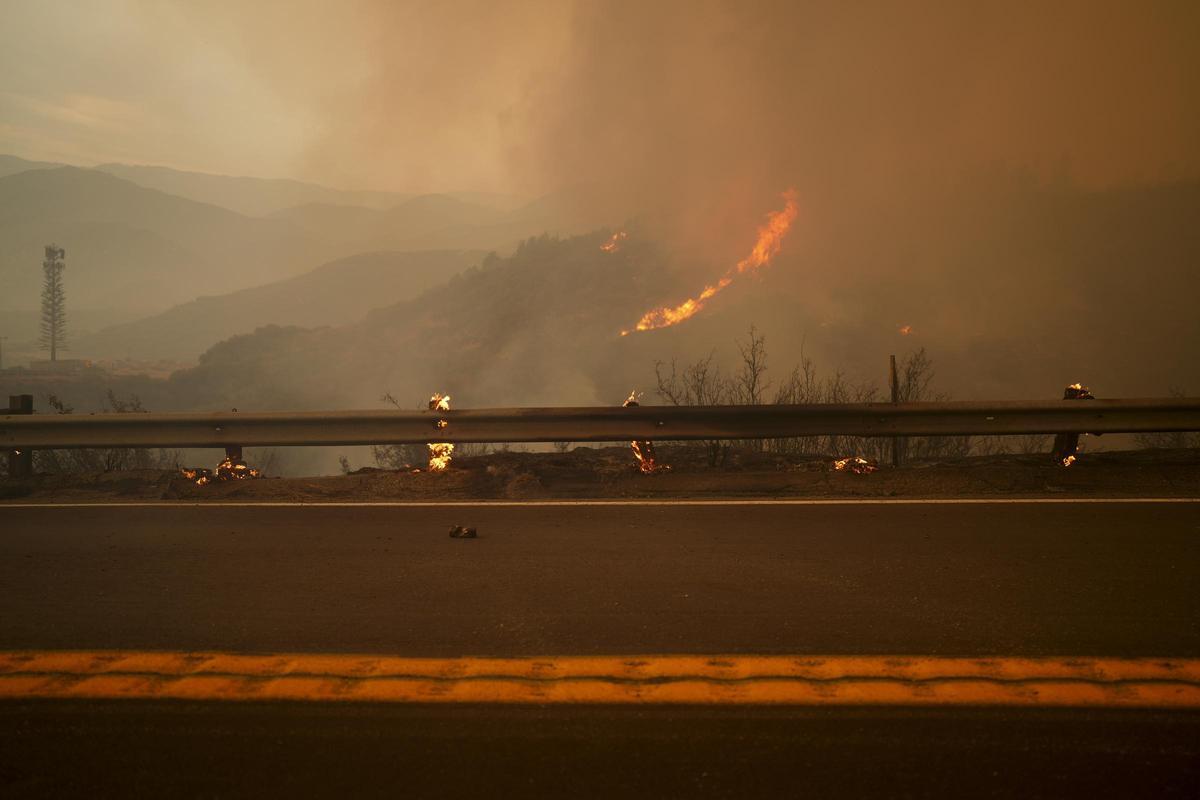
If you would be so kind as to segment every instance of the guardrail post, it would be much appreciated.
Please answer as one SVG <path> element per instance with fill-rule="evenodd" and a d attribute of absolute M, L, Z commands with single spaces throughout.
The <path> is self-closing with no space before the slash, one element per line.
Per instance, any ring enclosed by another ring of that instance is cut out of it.
<path fill-rule="evenodd" d="M 10 478 L 26 478 L 31 477 L 33 470 L 33 456 L 32 449 L 27 447 L 8 451 L 8 473 Z M 8 415 L 28 415 L 33 413 L 33 395 L 9 395 L 9 402 Z"/>

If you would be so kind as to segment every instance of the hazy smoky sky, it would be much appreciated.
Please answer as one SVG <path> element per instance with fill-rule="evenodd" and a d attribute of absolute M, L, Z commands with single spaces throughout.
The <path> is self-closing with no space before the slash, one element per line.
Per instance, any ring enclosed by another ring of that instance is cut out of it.
<path fill-rule="evenodd" d="M 795 184 L 803 198 L 853 197 L 865 203 L 956 183 L 981 170 L 1017 169 L 1094 186 L 1200 176 L 1200 4 L 1193 2 L 621 2 L 549 0 L 545 2 L 242 2 L 214 0 L 7 0 L 0 10 L 0 151 L 36 158 L 85 163 L 119 160 L 227 173 L 303 178 L 338 186 L 418 191 L 476 189 L 538 194 L 570 186 L 620 209 L 711 220 L 760 215 L 776 192 Z"/>

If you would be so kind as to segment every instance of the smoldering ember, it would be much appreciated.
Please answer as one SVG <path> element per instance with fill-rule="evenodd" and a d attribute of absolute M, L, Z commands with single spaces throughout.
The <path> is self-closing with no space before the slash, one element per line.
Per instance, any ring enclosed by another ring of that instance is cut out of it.
<path fill-rule="evenodd" d="M 1200 4 L 1177 1 L 1048 4 L 733 0 L 254 3 L 11 0 L 0 7 L 0 404 L 0 776 L 0 796 L 1152 797 L 1193 795 L 1200 780 L 1200 330 Z"/>

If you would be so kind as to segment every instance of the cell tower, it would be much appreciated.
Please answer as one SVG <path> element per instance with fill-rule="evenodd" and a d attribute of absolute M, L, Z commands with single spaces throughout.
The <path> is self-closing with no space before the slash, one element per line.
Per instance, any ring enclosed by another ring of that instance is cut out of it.
<path fill-rule="evenodd" d="M 65 266 L 65 250 L 52 244 L 45 247 L 45 259 L 43 263 L 44 279 L 42 294 L 41 345 L 49 350 L 51 362 L 56 361 L 58 349 L 66 346 L 65 292 L 62 277 Z"/>

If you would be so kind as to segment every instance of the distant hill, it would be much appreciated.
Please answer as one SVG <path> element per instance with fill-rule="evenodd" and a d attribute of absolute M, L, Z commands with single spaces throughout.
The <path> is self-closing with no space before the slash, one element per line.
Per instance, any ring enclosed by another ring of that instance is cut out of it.
<path fill-rule="evenodd" d="M 322 203 L 310 203 L 274 212 L 270 218 L 286 221 L 312 234 L 344 243 L 368 243 L 375 247 L 407 249 L 419 249 L 443 247 L 461 240 L 462 234 L 482 224 L 490 224 L 505 217 L 504 212 L 442 194 L 428 194 L 409 198 L 386 210 Z M 523 235 L 529 235 L 528 227 L 522 226 Z"/>
<path fill-rule="evenodd" d="M 64 166 L 61 164 L 47 162 L 35 161 L 31 161 L 10 155 L 0 154 L 0 178 L 9 175 L 34 169 L 43 169 Z"/>
<path fill-rule="evenodd" d="M 396 205 L 411 196 L 400 193 L 369 191 L 344 191 L 295 180 L 217 175 L 171 169 L 166 167 L 108 163 L 94 168 L 142 186 L 186 198 L 219 206 L 248 216 L 265 216 L 293 206 L 316 203 L 383 209 Z"/>
<path fill-rule="evenodd" d="M 509 250 L 524 238 L 547 232 L 558 234 L 579 233 L 594 223 L 572 213 L 569 206 L 547 198 L 505 209 L 449 194 L 426 194 L 415 196 L 385 210 L 323 203 L 311 203 L 274 212 L 270 217 L 291 223 L 315 237 L 321 237 L 345 244 L 399 250 L 459 248 Z"/>
<path fill-rule="evenodd" d="M 412 193 L 362 190 L 341 190 L 298 180 L 219 175 L 180 170 L 158 166 L 107 163 L 94 168 L 143 186 L 197 201 L 220 206 L 250 216 L 269 216 L 300 206 L 333 206 L 372 210 L 387 210 L 418 196 Z M 463 191 L 446 193 L 448 197 L 470 204 L 503 212 L 513 210 L 522 204 L 516 197 L 499 193 Z"/>
<path fill-rule="evenodd" d="M 317 202 L 276 210 L 266 217 L 248 216 L 214 204 L 151 189 L 102 170 L 58 167 L 22 170 L 0 178 L 0 311 L 10 317 L 5 334 L 17 340 L 34 338 L 39 302 L 43 245 L 54 242 L 66 248 L 69 331 L 76 334 L 158 313 L 201 296 L 223 294 L 296 276 L 329 261 L 358 253 L 428 250 L 509 250 L 521 239 L 547 231 L 572 232 L 582 225 L 546 202 L 507 211 L 446 195 L 419 195 L 385 209 Z M 189 174 L 136 170 L 140 176 Z M 34 163 L 11 160 L 3 163 L 16 168 Z M 249 178 L 248 198 L 260 185 Z"/>
<path fill-rule="evenodd" d="M 72 309 L 111 310 L 114 317 L 151 313 L 206 293 L 231 291 L 296 275 L 344 253 L 344 249 L 320 240 L 284 221 L 246 217 L 222 208 L 147 189 L 102 172 L 71 167 L 23 171 L 0 178 L 0 283 L 4 288 L 0 310 L 30 311 L 39 308 L 43 246 L 54 241 L 67 249 L 67 267 L 65 275 L 69 315 Z M 32 336 L 34 332 L 13 330 L 8 336 Z"/>
<path fill-rule="evenodd" d="M 80 357 L 185 360 L 195 358 L 215 342 L 271 324 L 314 327 L 346 324 L 359 320 L 371 309 L 410 299 L 479 262 L 484 254 L 478 251 L 369 252 L 336 260 L 300 276 L 223 295 L 201 297 L 145 319 L 109 328 L 76 340 L 74 350 Z"/>

